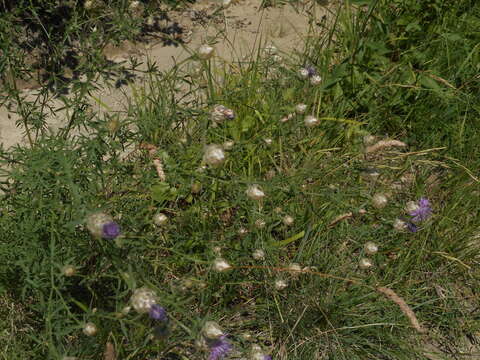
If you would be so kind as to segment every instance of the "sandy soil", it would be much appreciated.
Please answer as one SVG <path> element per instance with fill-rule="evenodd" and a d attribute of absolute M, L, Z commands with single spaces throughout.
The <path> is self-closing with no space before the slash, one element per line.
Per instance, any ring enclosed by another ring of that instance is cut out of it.
<path fill-rule="evenodd" d="M 161 41 L 137 45 L 127 42 L 118 47 L 106 46 L 104 53 L 107 58 L 117 63 L 128 62 L 131 56 L 144 64 L 141 68 L 145 69 L 147 61 L 155 62 L 159 71 L 167 71 L 180 62 L 190 57 L 200 44 L 207 42 L 215 44 L 215 63 L 228 62 L 250 58 L 258 50 L 269 44 L 273 45 L 286 55 L 298 51 L 302 51 L 306 37 L 319 30 L 315 23 L 331 13 L 327 8 L 310 1 L 305 5 L 299 4 L 294 7 L 289 5 L 260 9 L 261 0 L 238 0 L 228 8 L 218 12 L 220 2 L 209 0 L 199 0 L 190 8 L 181 12 L 169 13 L 173 21 L 177 22 L 186 30 L 183 39 L 185 43 L 183 46 L 164 46 Z M 116 88 L 99 84 L 101 89 L 92 93 L 89 102 L 94 105 L 94 110 L 101 113 L 107 111 L 113 112 L 124 110 L 127 97 L 132 93 L 129 87 Z M 15 126 L 20 116 L 3 106 L 0 110 L 0 141 L 5 149 L 17 144 L 25 144 L 27 140 L 21 126 Z M 60 100 L 51 98 L 48 103 L 52 110 L 48 117 L 49 128 L 54 131 L 62 127 L 69 117 L 68 110 L 60 110 L 64 105 Z M 35 84 L 21 83 L 22 95 L 27 100 L 32 101 L 38 97 L 38 88 Z M 137 84 L 143 79 L 138 77 L 136 80 Z M 100 101 L 107 106 L 99 105 Z M 218 15 L 212 16 L 216 11 Z"/>

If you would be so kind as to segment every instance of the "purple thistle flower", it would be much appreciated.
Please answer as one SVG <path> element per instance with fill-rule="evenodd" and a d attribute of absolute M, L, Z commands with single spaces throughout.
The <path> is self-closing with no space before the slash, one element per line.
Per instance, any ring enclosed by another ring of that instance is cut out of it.
<path fill-rule="evenodd" d="M 412 222 L 418 223 L 428 219 L 431 215 L 432 214 L 432 210 L 430 206 L 430 202 L 428 199 L 424 198 L 420 198 L 418 202 L 418 209 L 414 210 L 409 213 L 413 218 L 412 217 Z"/>
<path fill-rule="evenodd" d="M 409 231 L 414 233 L 418 231 L 418 226 L 411 222 L 407 222 L 407 228 Z"/>
<path fill-rule="evenodd" d="M 162 322 L 166 322 L 168 319 L 166 309 L 156 304 L 153 304 L 150 308 L 149 313 L 149 317 L 152 319 L 157 320 Z"/>
<path fill-rule="evenodd" d="M 108 239 L 114 239 L 120 235 L 120 227 L 116 222 L 112 221 L 111 222 L 105 223 L 102 230 L 103 234 L 103 238 Z"/>
<path fill-rule="evenodd" d="M 232 345 L 226 340 L 226 335 L 222 335 L 219 339 L 210 342 L 209 346 L 210 350 L 210 354 L 208 358 L 208 360 L 220 360 L 224 358 L 232 349 Z"/>
<path fill-rule="evenodd" d="M 272 357 L 269 355 L 264 355 L 263 360 L 272 360 Z"/>
<path fill-rule="evenodd" d="M 317 75 L 317 71 L 316 70 L 313 66 L 309 65 L 310 66 L 306 66 L 305 68 L 308 72 L 308 76 L 311 77 Z"/>

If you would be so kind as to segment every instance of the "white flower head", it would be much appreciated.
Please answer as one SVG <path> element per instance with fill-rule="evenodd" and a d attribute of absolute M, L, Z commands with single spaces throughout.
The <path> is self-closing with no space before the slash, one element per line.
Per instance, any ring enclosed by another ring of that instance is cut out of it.
<path fill-rule="evenodd" d="M 259 229 L 263 229 L 266 225 L 266 224 L 265 220 L 261 219 L 257 219 L 255 222 L 255 227 Z"/>
<path fill-rule="evenodd" d="M 273 141 L 271 138 L 264 138 L 264 140 L 265 144 L 269 146 L 272 145 Z"/>
<path fill-rule="evenodd" d="M 277 279 L 274 283 L 274 285 L 275 289 L 279 291 L 283 290 L 288 287 L 288 283 L 285 280 L 281 279 Z"/>
<path fill-rule="evenodd" d="M 308 106 L 306 104 L 302 103 L 298 104 L 297 104 L 295 108 L 295 112 L 298 114 L 304 114 L 306 111 Z"/>
<path fill-rule="evenodd" d="M 167 215 L 163 213 L 158 213 L 154 215 L 153 220 L 154 224 L 160 227 L 167 225 L 169 221 L 169 219 Z"/>
<path fill-rule="evenodd" d="M 418 206 L 417 202 L 411 201 L 407 202 L 407 203 L 405 207 L 405 211 L 408 213 L 410 213 L 418 210 L 419 208 L 419 204 Z"/>
<path fill-rule="evenodd" d="M 96 335 L 98 330 L 95 324 L 91 322 L 87 322 L 84 326 L 83 329 L 83 333 L 88 336 L 94 336 Z"/>
<path fill-rule="evenodd" d="M 241 236 L 242 237 L 247 235 L 249 231 L 248 230 L 248 229 L 244 227 L 240 227 L 237 232 L 239 236 Z"/>
<path fill-rule="evenodd" d="M 403 220 L 396 218 L 393 224 L 394 229 L 398 231 L 403 231 L 407 229 L 407 223 Z"/>
<path fill-rule="evenodd" d="M 320 121 L 316 117 L 312 115 L 307 115 L 304 120 L 305 126 L 310 127 L 314 127 L 319 125 L 320 123 Z"/>
<path fill-rule="evenodd" d="M 372 198 L 372 202 L 374 207 L 378 209 L 382 209 L 383 208 L 387 205 L 388 201 L 387 197 L 383 194 L 379 193 L 376 193 Z"/>
<path fill-rule="evenodd" d="M 152 290 L 146 287 L 142 287 L 137 289 L 134 291 L 130 300 L 132 307 L 139 313 L 148 313 L 153 305 L 157 303 L 158 299 L 156 293 Z"/>
<path fill-rule="evenodd" d="M 265 254 L 264 250 L 260 249 L 256 249 L 252 254 L 253 259 L 257 260 L 258 261 L 265 260 Z"/>
<path fill-rule="evenodd" d="M 320 84 L 322 81 L 322 80 L 321 76 L 317 75 L 313 75 L 310 79 L 310 83 L 315 86 Z"/>
<path fill-rule="evenodd" d="M 376 243 L 372 242 L 367 242 L 364 246 L 364 250 L 367 255 L 373 255 L 377 253 L 378 251 L 378 247 Z"/>
<path fill-rule="evenodd" d="M 265 194 L 259 186 L 260 185 L 254 184 L 252 185 L 250 185 L 246 191 L 246 195 L 251 199 L 256 200 L 258 201 L 263 199 L 266 195 Z"/>
<path fill-rule="evenodd" d="M 197 54 L 199 58 L 203 60 L 207 60 L 213 57 L 215 49 L 211 46 L 207 44 L 202 44 L 198 49 L 198 50 Z"/>
<path fill-rule="evenodd" d="M 213 269 L 218 272 L 224 272 L 229 270 L 233 268 L 232 267 L 225 259 L 221 258 L 218 258 L 214 260 L 213 265 Z"/>
<path fill-rule="evenodd" d="M 222 147 L 218 145 L 214 144 L 206 145 L 203 158 L 205 162 L 206 163 L 211 166 L 218 166 L 222 164 L 223 164 L 226 159 L 226 156 L 224 151 Z"/>
<path fill-rule="evenodd" d="M 285 215 L 282 220 L 283 222 L 286 226 L 290 226 L 294 224 L 294 218 L 290 215 Z"/>
<path fill-rule="evenodd" d="M 364 270 L 369 269 L 373 267 L 373 264 L 371 260 L 367 258 L 361 258 L 359 261 L 359 265 L 360 269 Z"/>
<path fill-rule="evenodd" d="M 308 70 L 309 69 L 303 68 L 301 68 L 298 72 L 299 76 L 303 79 L 304 79 L 308 78 L 310 74 Z"/>
<path fill-rule="evenodd" d="M 216 340 L 220 338 L 220 337 L 224 335 L 224 333 L 220 326 L 216 322 L 212 321 L 207 321 L 202 329 L 202 333 L 204 337 L 210 340 Z"/>

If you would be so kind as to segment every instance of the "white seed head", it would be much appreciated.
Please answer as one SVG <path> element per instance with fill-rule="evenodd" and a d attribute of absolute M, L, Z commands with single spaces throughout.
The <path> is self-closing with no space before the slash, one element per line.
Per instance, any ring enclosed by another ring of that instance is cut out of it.
<path fill-rule="evenodd" d="M 88 336 L 95 336 L 98 330 L 95 324 L 91 322 L 87 322 L 84 326 L 83 329 L 83 333 Z"/>
<path fill-rule="evenodd" d="M 375 136 L 371 135 L 367 135 L 363 137 L 363 141 L 364 145 L 369 146 L 367 145 L 372 145 L 375 141 L 376 140 Z"/>
<path fill-rule="evenodd" d="M 250 185 L 246 191 L 246 194 L 250 199 L 257 200 L 257 201 L 262 200 L 265 196 L 265 194 L 257 184 L 252 184 L 254 185 Z"/>
<path fill-rule="evenodd" d="M 259 345 L 253 344 L 255 345 L 252 345 L 250 356 L 250 360 L 263 360 L 265 359 L 265 355 Z"/>
<path fill-rule="evenodd" d="M 67 277 L 71 277 L 75 275 L 76 273 L 76 268 L 74 266 L 70 265 L 67 265 L 63 267 L 62 271 L 63 275 Z"/>
<path fill-rule="evenodd" d="M 249 231 L 248 230 L 248 229 L 244 227 L 240 227 L 238 230 L 238 235 L 242 237 L 247 235 Z"/>
<path fill-rule="evenodd" d="M 209 165 L 214 167 L 223 164 L 226 158 L 224 151 L 221 146 L 214 144 L 206 146 L 204 153 L 204 161 Z"/>
<path fill-rule="evenodd" d="M 210 340 L 214 340 L 219 339 L 222 335 L 223 337 L 224 333 L 220 326 L 216 322 L 212 321 L 207 321 L 204 326 L 202 330 L 202 333 L 204 337 Z"/>
<path fill-rule="evenodd" d="M 283 220 L 282 220 L 285 225 L 288 226 L 294 225 L 293 224 L 294 222 L 294 218 L 292 216 L 288 215 L 284 216 Z"/>
<path fill-rule="evenodd" d="M 315 117 L 311 115 L 307 115 L 304 120 L 305 126 L 310 127 L 314 127 L 319 125 L 320 123 L 320 121 Z"/>
<path fill-rule="evenodd" d="M 404 231 L 407 227 L 407 226 L 406 222 L 402 220 L 397 218 L 394 222 L 393 225 L 394 229 L 398 231 Z"/>
<path fill-rule="evenodd" d="M 158 213 L 154 215 L 153 220 L 154 224 L 160 227 L 167 225 L 169 221 L 169 218 L 163 213 Z"/>
<path fill-rule="evenodd" d="M 266 173 L 265 177 L 267 180 L 271 180 L 274 176 L 275 178 L 276 173 L 275 170 L 272 169 L 270 170 Z"/>
<path fill-rule="evenodd" d="M 270 56 L 274 55 L 278 53 L 278 51 L 277 47 L 272 44 L 268 44 L 264 49 L 264 52 L 265 54 Z"/>
<path fill-rule="evenodd" d="M 221 258 L 218 258 L 214 260 L 213 265 L 213 269 L 218 272 L 224 272 L 229 270 L 233 268 L 232 267 L 225 259 Z"/>
<path fill-rule="evenodd" d="M 198 49 L 198 50 L 197 54 L 199 58 L 203 60 L 207 60 L 211 58 L 214 54 L 214 48 L 211 46 L 206 44 L 202 44 Z"/>
<path fill-rule="evenodd" d="M 104 225 L 113 221 L 113 218 L 109 215 L 105 213 L 101 212 L 97 212 L 88 216 L 86 220 L 86 226 L 87 228 L 93 236 L 97 238 L 101 238 L 103 235 L 103 227 Z"/>
<path fill-rule="evenodd" d="M 223 143 L 223 149 L 227 151 L 231 150 L 234 147 L 235 143 L 234 141 L 227 141 Z"/>
<path fill-rule="evenodd" d="M 382 209 L 383 208 L 387 205 L 388 201 L 387 197 L 383 194 L 379 193 L 376 193 L 372 198 L 372 202 L 374 207 L 378 209 Z"/>
<path fill-rule="evenodd" d="M 410 213 L 419 209 L 419 207 L 417 203 L 413 201 L 408 201 L 405 207 L 405 211 L 408 213 Z"/>
<path fill-rule="evenodd" d="M 273 141 L 271 138 L 265 138 L 264 140 L 265 144 L 269 146 L 272 145 Z"/>
<path fill-rule="evenodd" d="M 309 73 L 308 69 L 304 68 L 301 68 L 298 72 L 299 76 L 304 79 L 308 78 L 309 77 Z"/>
<path fill-rule="evenodd" d="M 263 219 L 259 219 L 255 221 L 255 226 L 256 228 L 261 229 L 265 227 L 266 226 L 266 222 Z"/>
<path fill-rule="evenodd" d="M 372 242 L 367 242 L 364 246 L 364 250 L 367 255 L 373 255 L 377 253 L 378 251 L 378 247 L 376 243 Z"/>
<path fill-rule="evenodd" d="M 298 104 L 297 104 L 295 108 L 295 112 L 298 114 L 304 114 L 306 111 L 308 106 L 306 104 L 302 103 Z"/>
<path fill-rule="evenodd" d="M 265 254 L 264 250 L 260 249 L 256 249 L 252 254 L 253 259 L 257 260 L 258 261 L 265 260 Z"/>
<path fill-rule="evenodd" d="M 121 309 L 121 314 L 124 315 L 130 314 L 129 313 L 131 310 L 131 306 L 126 305 L 128 306 L 123 307 L 122 311 Z"/>
<path fill-rule="evenodd" d="M 233 0 L 221 0 L 221 4 L 223 8 L 227 8 L 231 5 L 232 1 Z"/>
<path fill-rule="evenodd" d="M 93 0 L 86 0 L 84 4 L 84 8 L 87 10 L 89 10 L 93 8 L 95 4 L 95 1 Z"/>
<path fill-rule="evenodd" d="M 130 300 L 132 307 L 139 313 L 148 313 L 152 305 L 157 304 L 158 300 L 156 293 L 152 290 L 146 287 L 142 287 L 137 289 L 134 291 Z"/>
<path fill-rule="evenodd" d="M 284 290 L 288 285 L 288 284 L 285 280 L 281 279 L 277 279 L 274 284 L 275 289 L 279 291 Z"/>
<path fill-rule="evenodd" d="M 211 114 L 211 119 L 215 125 L 217 123 L 222 123 L 225 119 L 225 115 L 224 113 L 227 108 L 225 106 L 221 105 L 215 105 L 212 110 L 210 116 Z"/>
<path fill-rule="evenodd" d="M 359 261 L 359 267 L 364 270 L 369 269 L 373 267 L 373 264 L 371 260 L 367 258 L 361 258 Z"/>
<path fill-rule="evenodd" d="M 317 75 L 313 75 L 310 79 L 310 83 L 315 86 L 320 84 L 322 81 L 322 80 L 321 76 Z"/>

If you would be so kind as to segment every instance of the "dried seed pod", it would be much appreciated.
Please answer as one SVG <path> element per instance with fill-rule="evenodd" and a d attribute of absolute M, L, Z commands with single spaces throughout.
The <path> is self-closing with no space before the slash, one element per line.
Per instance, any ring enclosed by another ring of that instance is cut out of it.
<path fill-rule="evenodd" d="M 207 60 L 213 57 L 215 50 L 212 46 L 206 44 L 202 44 L 198 49 L 197 54 L 199 58 L 203 60 Z"/>
<path fill-rule="evenodd" d="M 62 271 L 63 275 L 67 277 L 71 277 L 75 275 L 76 273 L 76 268 L 72 265 L 67 265 L 63 267 Z"/>
<path fill-rule="evenodd" d="M 160 227 L 167 225 L 169 221 L 169 219 L 166 214 L 162 213 L 158 213 L 154 215 L 153 220 L 154 224 Z"/>
<path fill-rule="evenodd" d="M 292 216 L 288 215 L 287 215 L 285 216 L 284 216 L 283 220 L 282 220 L 285 225 L 288 226 L 292 226 L 294 223 L 294 218 Z"/>
<path fill-rule="evenodd" d="M 300 68 L 298 72 L 299 76 L 303 79 L 307 79 L 308 78 L 310 74 L 308 70 L 309 69 L 304 68 Z"/>
<path fill-rule="evenodd" d="M 359 261 L 359 265 L 360 269 L 365 270 L 369 269 L 373 267 L 373 264 L 371 260 L 367 258 L 361 258 Z"/>
<path fill-rule="evenodd" d="M 398 231 L 403 231 L 407 229 L 407 223 L 404 221 L 400 219 L 396 219 L 393 224 L 394 229 Z"/>
<path fill-rule="evenodd" d="M 265 196 L 265 194 L 257 184 L 252 184 L 254 185 L 249 186 L 247 190 L 246 191 L 246 195 L 250 198 L 257 201 L 262 200 Z"/>
<path fill-rule="evenodd" d="M 221 146 L 215 144 L 211 144 L 211 145 L 206 146 L 204 154 L 204 161 L 209 165 L 214 167 L 219 166 L 225 162 L 226 158 L 224 151 Z"/>
<path fill-rule="evenodd" d="M 378 245 L 373 242 L 367 242 L 364 246 L 364 250 L 367 255 L 373 255 L 377 253 L 378 251 Z"/>
<path fill-rule="evenodd" d="M 202 329 L 202 333 L 204 337 L 210 340 L 216 340 L 223 336 L 225 334 L 224 333 L 220 326 L 216 322 L 212 321 L 207 321 Z"/>
<path fill-rule="evenodd" d="M 213 269 L 218 272 L 224 272 L 229 270 L 233 268 L 232 267 L 225 259 L 221 258 L 218 258 L 214 260 L 213 265 Z"/>
<path fill-rule="evenodd" d="M 260 261 L 265 260 L 265 254 L 264 250 L 260 249 L 256 249 L 252 254 L 253 259 Z"/>
<path fill-rule="evenodd" d="M 152 290 L 146 287 L 142 287 L 135 290 L 130 300 L 133 308 L 139 313 L 148 313 L 153 305 L 157 303 L 158 301 L 156 293 Z"/>
<path fill-rule="evenodd" d="M 305 126 L 308 127 L 314 127 L 319 125 L 320 123 L 321 122 L 317 118 L 312 115 L 309 115 L 305 117 L 304 122 Z"/>
<path fill-rule="evenodd" d="M 322 81 L 322 80 L 321 76 L 317 75 L 313 75 L 310 79 L 310 83 L 315 86 L 320 84 Z"/>
<path fill-rule="evenodd" d="M 84 326 L 82 331 L 83 331 L 84 334 L 88 336 L 94 336 L 97 334 L 98 330 L 95 324 L 91 322 L 87 322 Z"/>
<path fill-rule="evenodd" d="M 384 208 L 387 205 L 388 201 L 387 197 L 384 194 L 378 193 L 372 197 L 372 202 L 374 207 L 378 209 Z"/>
<path fill-rule="evenodd" d="M 299 103 L 301 104 L 297 104 L 295 108 L 296 113 L 301 115 L 305 113 L 307 109 L 307 105 L 303 103 Z"/>
<path fill-rule="evenodd" d="M 283 290 L 288 287 L 288 283 L 285 280 L 281 279 L 277 279 L 274 284 L 275 289 L 279 291 Z"/>
<path fill-rule="evenodd" d="M 231 150 L 234 147 L 235 143 L 234 141 L 227 141 L 223 143 L 223 149 L 229 151 L 227 150 Z"/>

